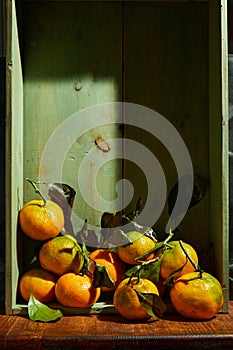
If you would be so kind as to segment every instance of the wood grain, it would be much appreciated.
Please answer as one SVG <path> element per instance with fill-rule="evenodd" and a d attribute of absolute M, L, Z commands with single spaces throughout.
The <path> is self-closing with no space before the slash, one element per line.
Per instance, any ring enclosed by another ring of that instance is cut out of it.
<path fill-rule="evenodd" d="M 36 349 L 73 349 L 77 348 L 84 349 L 103 349 L 107 344 L 109 349 L 154 349 L 158 347 L 161 349 L 175 349 L 181 346 L 185 346 L 185 349 L 233 349 L 233 301 L 230 305 L 229 314 L 218 314 L 214 319 L 205 322 L 189 321 L 177 315 L 167 315 L 162 319 L 143 322 L 133 322 L 124 320 L 122 317 L 116 315 L 108 316 L 68 316 L 64 317 L 55 323 L 48 324 L 40 323 L 35 323 L 23 317 L 15 316 L 0 316 L 0 345 L 1 349 L 23 349 L 27 350 Z"/>
<path fill-rule="evenodd" d="M 208 32 L 206 28 L 208 21 L 208 5 L 204 3 L 168 3 L 136 3 L 125 3 L 125 41 L 124 45 L 125 65 L 125 100 L 148 107 L 159 113 L 176 128 L 186 145 L 192 161 L 194 171 L 208 183 L 209 179 L 209 125 L 208 106 L 209 102 L 208 91 Z M 207 195 L 200 204 L 188 212 L 179 227 L 179 231 L 175 233 L 177 239 L 187 240 L 196 247 L 200 255 L 209 247 L 211 240 L 210 224 L 209 220 L 210 204 L 209 191 Z M 153 153 L 160 163 L 166 176 L 167 188 L 167 194 L 178 179 L 174 161 L 166 148 L 166 144 L 162 145 L 157 138 L 142 130 L 131 127 L 126 127 L 125 136 L 145 145 Z M 131 163 L 126 163 L 125 168 L 126 176 L 133 180 L 136 198 L 142 194 L 145 202 L 147 193 L 147 184 L 141 172 L 137 172 Z M 158 232 L 164 232 L 168 219 L 168 209 L 166 203 L 160 219 L 154 224 Z M 159 186 L 159 181 L 155 177 L 154 186 Z M 206 220 L 199 220 L 200 216 L 204 216 Z"/>
<path fill-rule="evenodd" d="M 121 25 L 122 7 L 120 3 L 89 3 L 81 2 L 35 3 L 25 4 L 24 13 L 24 90 L 25 96 L 24 135 L 24 175 L 37 180 L 41 156 L 48 140 L 54 130 L 72 115 L 86 108 L 103 103 L 121 100 L 121 75 L 122 71 L 121 42 Z M 79 190 L 78 175 L 80 163 L 86 155 L 95 145 L 95 138 L 101 136 L 106 140 L 122 136 L 121 132 L 117 125 L 112 124 L 105 127 L 97 127 L 93 130 L 89 130 L 72 144 L 64 162 L 62 171 L 63 181 L 74 187 L 77 192 L 73 211 L 83 220 L 87 219 L 90 224 L 100 225 L 100 212 L 86 204 Z M 119 160 L 114 160 L 101 169 L 96 180 L 96 174 L 91 171 L 91 165 L 86 171 L 86 182 L 90 184 L 97 182 L 97 187 L 102 197 L 109 200 L 115 197 L 115 184 L 122 175 Z M 25 201 L 33 195 L 31 189 L 25 184 Z M 54 146 L 53 159 L 57 158 L 57 150 Z M 104 155 L 96 150 L 96 158 Z M 45 168 L 46 180 L 50 177 Z M 50 182 L 56 181 L 53 177 Z M 66 141 L 69 142 L 69 134 Z M 94 109 L 91 113 L 95 113 Z"/>

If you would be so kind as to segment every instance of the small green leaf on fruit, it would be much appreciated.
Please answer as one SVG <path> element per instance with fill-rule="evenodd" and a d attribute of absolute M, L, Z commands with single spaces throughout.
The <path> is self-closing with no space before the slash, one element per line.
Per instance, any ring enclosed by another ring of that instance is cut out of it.
<path fill-rule="evenodd" d="M 61 318 L 63 315 L 61 311 L 57 309 L 53 309 L 42 303 L 34 297 L 32 293 L 31 292 L 30 297 L 28 304 L 28 313 L 30 320 L 34 321 L 51 322 L 55 321 Z"/>
<path fill-rule="evenodd" d="M 91 272 L 90 271 L 91 265 L 89 257 L 89 252 L 86 247 L 86 244 L 84 242 L 81 244 L 82 254 L 84 259 L 84 263 L 82 271 L 83 270 Z"/>
<path fill-rule="evenodd" d="M 106 287 L 111 288 L 115 286 L 115 284 L 111 277 L 107 268 L 105 265 L 101 265 L 95 262 L 95 266 L 94 275 L 93 285 L 95 288 L 100 287 Z"/>
<path fill-rule="evenodd" d="M 139 272 L 142 267 L 141 265 L 136 265 L 132 267 L 125 272 L 125 277 L 133 277 L 138 276 Z"/>
<path fill-rule="evenodd" d="M 167 308 L 166 304 L 165 304 L 160 296 L 156 294 L 154 294 L 153 297 L 153 311 L 158 317 L 162 317 L 163 313 L 167 310 Z"/>
<path fill-rule="evenodd" d="M 141 278 L 145 278 L 150 280 L 155 284 L 157 284 L 159 280 L 160 274 L 160 268 L 162 259 L 159 259 L 149 264 L 145 264 L 140 271 L 140 276 Z"/>
<path fill-rule="evenodd" d="M 149 316 L 154 317 L 161 317 L 166 310 L 167 308 L 165 304 L 159 295 L 152 293 L 143 293 L 139 292 L 135 289 L 134 289 L 137 294 L 138 297 L 142 307 L 146 311 Z"/>
<path fill-rule="evenodd" d="M 153 259 L 153 260 L 147 262 L 143 262 L 141 265 L 137 265 L 132 267 L 128 270 L 126 271 L 125 276 L 128 277 L 136 277 L 145 278 L 150 280 L 155 284 L 157 284 L 159 280 L 160 274 L 160 268 L 162 259 L 158 258 L 158 260 Z"/>

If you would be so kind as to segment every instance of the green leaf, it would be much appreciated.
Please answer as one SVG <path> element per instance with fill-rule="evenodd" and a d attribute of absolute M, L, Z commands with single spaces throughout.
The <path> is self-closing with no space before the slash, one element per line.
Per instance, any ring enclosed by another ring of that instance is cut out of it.
<path fill-rule="evenodd" d="M 83 273 L 88 272 L 90 273 L 91 264 L 90 261 L 89 254 L 90 254 L 86 247 L 86 245 L 84 242 L 81 244 L 82 254 L 84 259 L 84 263 L 82 269 Z"/>
<path fill-rule="evenodd" d="M 64 229 L 63 231 L 67 233 L 68 232 L 73 235 L 74 233 L 73 225 L 71 219 L 72 208 L 76 193 L 76 192 L 72 187 L 67 184 L 59 183 L 50 183 L 52 184 L 48 184 L 48 194 L 51 200 L 58 204 L 62 209 L 64 214 L 65 221 L 64 225 Z"/>
<path fill-rule="evenodd" d="M 95 288 L 100 287 L 106 287 L 111 288 L 115 286 L 115 284 L 110 275 L 108 270 L 106 266 L 102 265 L 99 264 L 95 262 L 95 266 L 94 275 L 93 285 Z"/>
<path fill-rule="evenodd" d="M 133 221 L 137 218 L 142 207 L 142 196 L 140 196 L 137 201 L 136 204 L 135 210 L 133 210 L 133 211 L 126 214 L 127 215 L 122 215 L 123 222 L 128 222 L 128 223 Z"/>
<path fill-rule="evenodd" d="M 88 228 L 87 219 L 85 219 L 83 226 L 80 231 L 79 230 L 76 234 L 76 239 L 80 244 L 85 243 L 86 246 L 95 247 L 99 246 L 98 245 L 98 238 L 94 230 Z"/>
<path fill-rule="evenodd" d="M 63 315 L 61 311 L 53 309 L 42 303 L 35 298 L 31 292 L 30 294 L 30 298 L 28 304 L 28 310 L 29 318 L 33 321 L 51 322 L 60 319 Z"/>
<path fill-rule="evenodd" d="M 163 241 L 161 242 L 157 242 L 155 246 L 156 247 L 154 247 L 143 254 L 134 259 L 138 261 L 142 259 L 153 252 L 157 251 L 163 248 L 166 248 L 168 245 L 168 241 L 172 238 L 174 234 L 171 232 L 170 232 L 168 237 Z"/>
<path fill-rule="evenodd" d="M 140 265 L 133 266 L 133 267 L 126 271 L 125 276 L 128 277 L 136 277 L 145 278 L 150 280 L 155 284 L 157 284 L 159 280 L 160 274 L 160 269 L 162 258 L 161 260 L 161 256 L 158 260 L 151 260 L 153 261 L 144 262 Z"/>
<path fill-rule="evenodd" d="M 116 212 L 108 213 L 110 212 L 105 212 L 102 214 L 101 221 L 101 228 L 115 228 L 120 226 L 121 224 L 121 212 Z"/>
<path fill-rule="evenodd" d="M 125 272 L 125 277 L 131 277 L 138 276 L 139 272 L 142 267 L 141 265 L 136 265 L 132 267 Z"/>
<path fill-rule="evenodd" d="M 161 317 L 166 310 L 167 308 L 165 304 L 159 295 L 152 293 L 145 293 L 139 292 L 135 289 L 133 290 L 136 292 L 142 307 L 146 311 L 149 316 L 154 317 Z"/>
<path fill-rule="evenodd" d="M 153 297 L 153 311 L 158 317 L 162 317 L 163 313 L 167 310 L 167 306 L 166 305 L 160 296 L 156 294 L 154 294 Z"/>
<path fill-rule="evenodd" d="M 141 278 L 145 278 L 150 280 L 155 284 L 157 284 L 159 280 L 160 274 L 160 268 L 162 259 L 160 257 L 157 261 L 151 262 L 153 263 L 143 265 L 141 270 L 140 271 L 140 276 Z"/>

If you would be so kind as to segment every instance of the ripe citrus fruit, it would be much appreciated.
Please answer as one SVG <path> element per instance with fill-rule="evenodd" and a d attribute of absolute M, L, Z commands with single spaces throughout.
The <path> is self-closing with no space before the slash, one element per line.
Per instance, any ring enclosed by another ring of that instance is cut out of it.
<path fill-rule="evenodd" d="M 30 295 L 30 291 L 36 299 L 43 303 L 47 303 L 53 301 L 55 298 L 55 285 L 58 278 L 53 274 L 40 268 L 33 268 L 24 273 L 20 280 L 19 287 L 20 292 L 25 301 L 29 301 Z"/>
<path fill-rule="evenodd" d="M 69 272 L 73 272 L 78 273 L 82 268 L 84 263 L 84 259 L 81 248 L 77 242 L 76 239 L 69 235 L 65 235 L 63 236 L 59 236 L 52 239 L 44 243 L 40 249 L 39 254 L 39 259 L 41 266 L 45 269 L 54 273 L 59 276 Z"/>
<path fill-rule="evenodd" d="M 119 258 L 117 254 L 109 249 L 97 249 L 90 254 L 90 258 L 94 260 L 98 264 L 106 266 L 110 276 L 116 285 L 113 288 L 103 287 L 100 288 L 104 291 L 108 291 L 113 290 L 115 289 L 117 284 L 122 280 L 124 275 L 126 271 L 126 268 L 124 264 Z"/>
<path fill-rule="evenodd" d="M 55 202 L 48 200 L 46 201 L 46 205 L 44 205 L 44 201 L 41 199 L 36 199 L 30 201 L 26 203 L 20 211 L 19 216 L 19 221 L 22 229 L 24 233 L 33 239 L 42 241 L 57 236 L 63 227 L 64 225 L 64 215 L 62 209 Z"/>
<path fill-rule="evenodd" d="M 177 312 L 185 317 L 190 318 L 204 320 L 210 319 L 222 308 L 223 302 L 223 295 L 222 288 L 219 282 L 216 278 L 209 274 L 204 272 L 200 279 L 200 272 L 193 272 L 184 275 L 178 278 L 175 282 L 170 291 L 171 300 L 173 305 Z"/>
<path fill-rule="evenodd" d="M 130 244 L 123 246 L 119 246 L 117 249 L 117 253 L 121 260 L 128 264 L 134 265 L 138 265 L 140 263 L 134 259 L 145 253 L 149 250 L 155 247 L 156 244 L 157 243 L 147 236 L 137 231 L 132 231 L 127 234 L 127 235 L 132 242 L 132 244 Z M 155 254 L 150 254 L 146 259 L 146 260 L 150 260 L 154 255 Z"/>
<path fill-rule="evenodd" d="M 86 275 L 82 275 L 71 273 L 67 273 L 60 277 L 57 282 L 55 289 L 55 293 L 58 301 L 64 306 L 69 307 L 88 308 L 96 302 L 100 296 L 101 290 L 100 288 L 95 288 L 92 283 L 93 279 Z"/>
<path fill-rule="evenodd" d="M 158 290 L 154 283 L 149 280 L 140 278 L 139 282 L 136 277 L 135 277 L 131 279 L 128 285 L 129 278 L 124 279 L 117 287 L 114 293 L 113 302 L 115 309 L 120 313 L 123 318 L 134 320 L 145 319 L 149 317 L 147 312 L 143 308 L 140 302 L 136 291 L 143 293 L 151 293 L 159 295 Z"/>
<path fill-rule="evenodd" d="M 172 241 L 168 243 L 171 248 L 166 249 L 162 257 L 160 272 L 161 277 L 165 280 L 175 271 L 179 269 L 183 266 L 184 266 L 182 270 L 174 277 L 177 278 L 186 273 L 192 272 L 196 270 L 195 269 L 189 260 L 188 260 L 179 243 L 179 241 Z M 185 249 L 188 254 L 197 265 L 198 263 L 198 257 L 196 252 L 192 246 L 188 244 L 183 242 L 183 245 Z"/>

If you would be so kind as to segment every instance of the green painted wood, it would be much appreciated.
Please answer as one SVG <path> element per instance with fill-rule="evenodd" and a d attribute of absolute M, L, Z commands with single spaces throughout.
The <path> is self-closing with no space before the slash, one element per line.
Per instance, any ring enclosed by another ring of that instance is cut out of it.
<path fill-rule="evenodd" d="M 210 227 L 213 239 L 214 247 L 214 265 L 216 274 L 222 281 L 226 288 L 225 293 L 225 301 L 224 310 L 226 311 L 228 306 L 229 288 L 229 281 L 228 277 L 229 271 L 229 256 L 228 251 L 229 247 L 228 234 L 229 227 L 228 226 L 229 207 L 228 196 L 228 178 L 229 174 L 228 163 L 228 85 L 227 60 L 228 60 L 227 43 L 227 28 L 226 24 L 227 8 L 227 1 L 212 1 L 210 4 L 210 19 L 209 17 L 210 32 L 209 43 L 210 41 L 209 82 L 209 91 L 210 95 L 209 112 L 209 124 L 210 136 L 209 161 L 211 180 L 211 218 Z M 219 12 L 219 16 L 215 15 Z"/>
<path fill-rule="evenodd" d="M 52 132 L 65 120 L 78 111 L 97 104 L 121 100 L 121 84 L 122 58 L 121 54 L 122 8 L 121 4 L 109 3 L 47 3 L 26 3 L 24 10 L 24 104 L 25 108 L 24 119 L 24 130 L 25 134 L 24 145 L 24 176 L 38 179 L 39 165 L 42 152 Z M 90 149 L 95 146 L 95 138 L 101 136 L 106 140 L 122 136 L 121 132 L 117 125 L 111 125 L 89 131 L 75 142 L 67 155 L 63 168 L 63 181 L 74 187 L 78 191 L 73 211 L 83 219 L 87 218 L 89 223 L 95 225 L 100 225 L 101 213 L 87 205 L 80 195 L 77 176 L 80 163 Z M 115 184 L 122 176 L 121 161 L 116 160 L 106 164 L 99 173 L 96 182 L 101 196 L 107 200 L 113 199 L 116 195 Z M 85 181 L 92 183 L 95 181 L 95 173 L 88 167 Z M 33 192 L 26 183 L 24 187 L 25 193 L 25 201 L 33 197 Z M 101 157 L 104 153 L 96 149 L 96 156 Z M 57 181 L 51 177 L 50 182 Z M 54 149 L 54 157 L 56 157 L 56 149 Z"/>
<path fill-rule="evenodd" d="M 6 271 L 6 312 L 11 313 L 16 304 L 18 273 L 17 248 L 17 216 L 23 202 L 23 114 L 23 83 L 18 38 L 16 17 L 14 1 L 7 1 L 7 39 L 8 43 L 7 48 L 7 108 L 6 141 Z"/>
<path fill-rule="evenodd" d="M 219 68 L 225 61 L 226 49 L 224 42 L 226 37 L 224 17 L 222 15 L 222 42 L 219 33 L 220 24 L 217 20 L 220 8 L 217 0 L 213 3 L 177 1 L 171 2 L 125 2 L 123 8 L 121 2 L 49 2 L 25 2 L 20 30 L 22 37 L 23 71 L 23 87 L 15 18 L 11 29 L 11 15 L 9 16 L 8 43 L 13 43 L 12 47 L 8 47 L 8 75 L 7 176 L 7 246 L 9 250 L 6 275 L 8 295 L 7 312 L 21 313 L 22 309 L 16 302 L 17 275 L 21 269 L 27 267 L 32 257 L 34 245 L 20 235 L 16 238 L 17 212 L 24 202 L 35 196 L 33 189 L 26 184 L 25 178 L 38 179 L 41 154 L 52 132 L 73 113 L 96 104 L 123 100 L 147 106 L 159 112 L 175 126 L 187 145 L 196 172 L 211 184 L 204 200 L 188 212 L 176 236 L 193 244 L 201 256 L 214 242 L 214 254 L 204 260 L 203 267 L 210 270 L 214 259 L 217 276 L 227 285 L 227 228 L 227 150 L 226 95 L 222 94 L 221 86 L 226 86 L 226 71 Z M 63 179 L 78 191 L 74 209 L 79 215 L 95 225 L 99 225 L 101 213 L 88 206 L 82 199 L 78 190 L 77 173 L 80 164 L 88 151 L 94 147 L 97 156 L 106 154 L 96 147 L 95 140 L 101 136 L 106 140 L 123 135 L 117 124 L 89 131 L 73 144 L 68 153 L 63 166 Z M 111 200 L 115 197 L 115 183 L 124 175 L 132 181 L 136 190 L 131 206 L 133 207 L 139 195 L 147 193 L 144 171 L 127 161 L 122 168 L 121 160 L 114 161 L 102 168 L 97 177 L 97 187 L 104 199 Z M 164 169 L 169 190 L 176 181 L 176 170 L 170 156 L 162 144 L 144 132 L 131 126 L 125 128 L 124 135 L 141 143 L 154 152 Z M 162 233 L 168 218 L 166 206 L 155 228 Z M 87 172 L 87 183 L 94 181 L 95 173 L 88 167 Z M 23 247 L 19 249 L 18 267 L 16 257 L 16 240 L 22 240 Z M 222 0 L 222 10 L 226 11 L 226 2 Z M 22 90 L 24 94 L 24 100 L 22 105 Z M 209 32 L 206 24 L 210 21 Z M 24 117 L 21 109 L 24 104 Z M 56 148 L 52 153 L 56 157 Z"/>
<path fill-rule="evenodd" d="M 209 152 L 208 88 L 208 32 L 205 27 L 208 22 L 208 7 L 206 3 L 199 4 L 189 3 L 176 4 L 140 3 L 132 4 L 128 2 L 125 6 L 125 100 L 144 105 L 158 112 L 174 125 L 186 144 L 192 160 L 194 171 L 208 182 L 209 176 L 209 168 L 208 164 Z M 191 209 L 184 218 L 175 237 L 180 238 L 194 244 L 201 255 L 208 248 L 211 243 L 210 221 L 209 217 L 210 197 L 208 192 L 206 198 L 197 206 Z M 176 169 L 172 159 L 165 147 L 154 137 L 147 134 L 143 131 L 128 127 L 125 132 L 126 137 L 134 138 L 152 151 L 160 162 L 166 176 L 168 193 L 177 180 Z M 126 175 L 133 178 L 136 190 L 136 197 L 147 192 L 146 183 L 140 171 L 137 175 L 131 164 L 126 164 L 125 169 Z M 155 228 L 159 233 L 163 233 L 168 220 L 168 209 L 166 205 L 159 221 L 155 223 Z M 159 185 L 155 178 L 154 186 Z M 137 22 L 137 28 L 133 24 Z"/>

